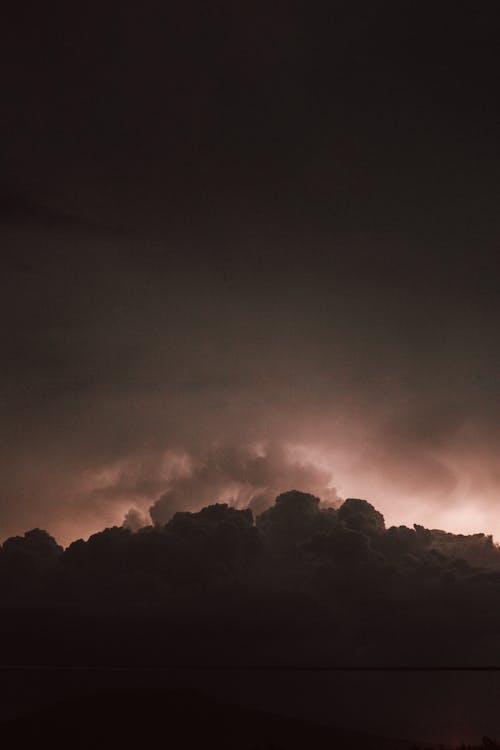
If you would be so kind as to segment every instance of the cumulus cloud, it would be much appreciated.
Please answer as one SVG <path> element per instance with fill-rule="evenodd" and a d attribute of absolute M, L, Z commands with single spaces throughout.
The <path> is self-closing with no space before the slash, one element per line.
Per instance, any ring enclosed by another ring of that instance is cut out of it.
<path fill-rule="evenodd" d="M 125 515 L 123 522 L 123 526 L 128 529 L 135 532 L 144 527 L 148 525 L 149 521 L 149 517 L 136 508 L 130 508 Z"/>
<path fill-rule="evenodd" d="M 167 491 L 149 508 L 154 524 L 164 524 L 177 511 L 198 509 L 209 503 L 224 501 L 239 507 L 248 506 L 254 510 L 261 511 L 272 502 L 275 496 L 291 484 L 301 490 L 309 490 L 321 495 L 324 500 L 334 504 L 340 501 L 333 485 L 331 473 L 310 461 L 298 460 L 286 445 L 269 442 L 251 445 L 241 445 L 222 442 L 214 445 L 210 450 L 191 457 L 191 471 L 184 476 L 174 478 L 169 482 Z"/>
<path fill-rule="evenodd" d="M 195 511 L 178 511 L 164 523 L 144 527 L 142 515 L 129 511 L 124 526 L 108 528 L 63 550 L 48 533 L 36 529 L 5 541 L 0 550 L 0 627 L 8 634 L 15 658 L 21 658 L 26 647 L 36 660 L 46 658 L 46 651 L 77 660 L 84 652 L 106 660 L 168 660 L 204 663 L 214 658 L 233 663 L 300 662 L 367 664 L 447 664 L 490 663 L 500 657 L 500 609 L 495 605 L 500 595 L 500 551 L 489 535 L 459 535 L 418 525 L 386 527 L 383 515 L 368 501 L 350 497 L 336 507 L 311 493 L 294 490 L 279 494 L 272 505 L 255 517 L 251 509 L 217 502 Z M 78 637 L 63 655 L 58 643 L 69 622 Z M 36 619 L 36 633 L 25 630 Z"/>
<path fill-rule="evenodd" d="M 6 268 L 1 307 L 5 329 L 2 372 L 4 449 L 1 458 L 0 539 L 34 526 L 46 527 L 64 543 L 122 521 L 131 506 L 146 515 L 150 506 L 156 523 L 163 523 L 175 510 L 196 508 L 219 499 L 263 511 L 274 495 L 292 486 L 335 500 L 335 494 L 373 497 L 390 523 L 409 523 L 413 517 L 460 532 L 488 528 L 498 535 L 497 505 L 499 432 L 494 413 L 496 378 L 490 343 L 495 338 L 494 316 L 484 317 L 473 293 L 467 308 L 452 295 L 452 286 L 425 279 L 428 316 L 422 314 L 422 279 L 416 271 L 409 279 L 397 264 L 397 242 L 386 249 L 392 276 L 373 263 L 373 249 L 368 241 L 316 252 L 294 247 L 307 263 L 307 275 L 297 273 L 284 262 L 288 248 L 280 244 L 268 265 L 264 251 L 236 244 L 246 259 L 244 274 L 223 250 L 215 255 L 200 252 L 202 242 L 183 252 L 173 239 L 161 250 L 149 239 L 131 239 L 53 215 L 45 222 L 29 207 L 0 228 Z M 338 250 L 338 274 L 326 273 L 328 262 Z M 361 259 L 370 273 L 358 274 Z M 303 454 L 293 456 L 293 446 L 301 446 Z"/>

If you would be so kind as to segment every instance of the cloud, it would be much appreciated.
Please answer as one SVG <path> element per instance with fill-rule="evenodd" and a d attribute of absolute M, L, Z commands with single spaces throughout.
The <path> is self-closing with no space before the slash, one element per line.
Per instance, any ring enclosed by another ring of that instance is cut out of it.
<path fill-rule="evenodd" d="M 142 513 L 136 508 L 130 508 L 125 515 L 123 522 L 123 526 L 128 529 L 134 532 L 148 525 L 150 519 L 146 515 Z"/>
<path fill-rule="evenodd" d="M 316 243 L 311 251 L 291 236 L 276 246 L 267 262 L 265 236 L 249 242 L 234 235 L 235 250 L 246 259 L 243 264 L 224 248 L 211 254 L 200 253 L 206 240 L 170 238 L 159 244 L 147 237 L 127 237 L 69 221 L 53 212 L 48 222 L 30 209 L 30 221 L 15 219 L 1 228 L 6 280 L 0 302 L 4 324 L 2 425 L 4 448 L 1 458 L 0 539 L 34 526 L 46 527 L 64 543 L 121 521 L 132 506 L 145 515 L 152 506 L 156 522 L 164 522 L 174 510 L 196 508 L 216 500 L 250 504 L 261 512 L 277 494 L 292 486 L 335 501 L 335 495 L 371 496 L 390 523 L 412 523 L 414 519 L 464 532 L 487 528 L 498 535 L 497 503 L 499 431 L 492 406 L 495 402 L 494 315 L 486 315 L 476 291 L 463 287 L 463 279 L 453 276 L 446 287 L 414 263 L 412 276 L 398 263 L 399 239 L 389 239 L 379 265 L 371 238 Z M 299 273 L 287 261 L 287 251 L 296 253 L 307 272 Z"/>
<path fill-rule="evenodd" d="M 0 632 L 10 632 L 13 658 L 24 658 L 25 649 L 37 661 L 48 657 L 46 651 L 79 661 L 84 653 L 108 661 L 128 659 L 204 663 L 211 659 L 240 663 L 308 662 L 354 664 L 444 664 L 490 663 L 500 657 L 500 610 L 494 605 L 500 594 L 500 551 L 489 535 L 458 535 L 417 525 L 386 527 L 382 514 L 366 500 L 349 498 L 336 508 L 312 494 L 295 490 L 281 493 L 270 507 L 255 518 L 250 508 L 215 503 L 194 511 L 178 511 L 165 523 L 142 527 L 143 517 L 130 511 L 124 526 L 105 529 L 62 550 L 48 533 L 37 530 L 6 540 L 0 551 Z M 78 634 L 63 655 L 59 641 L 66 626 Z M 34 620 L 38 624 L 35 632 L 25 630 Z M 266 467 L 254 473 L 268 477 Z"/>
<path fill-rule="evenodd" d="M 229 502 L 237 507 L 247 506 L 260 511 L 270 505 L 277 494 L 291 484 L 300 489 L 316 492 L 332 503 L 339 501 L 335 488 L 331 486 L 332 474 L 311 462 L 301 461 L 283 444 L 270 442 L 245 445 L 223 442 L 218 442 L 208 451 L 190 456 L 191 471 L 187 475 L 174 478 L 168 483 L 168 490 L 149 508 L 154 524 L 164 524 L 176 511 L 200 508 L 208 503 L 220 501 Z"/>

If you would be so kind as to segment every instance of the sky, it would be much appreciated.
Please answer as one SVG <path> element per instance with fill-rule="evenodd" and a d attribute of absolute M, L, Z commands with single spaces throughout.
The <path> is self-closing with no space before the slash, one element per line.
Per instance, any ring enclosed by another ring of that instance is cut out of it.
<path fill-rule="evenodd" d="M 1 31 L 3 104 L 0 194 L 1 280 L 1 442 L 0 539 L 41 526 L 64 544 L 109 525 L 167 520 L 171 512 L 222 499 L 261 510 L 278 492 L 293 488 L 313 492 L 334 505 L 347 496 L 369 498 L 390 523 L 500 535 L 498 291 L 498 23 L 493 2 L 432 3 L 355 1 L 312 4 L 299 2 L 135 3 L 20 5 L 9 8 Z"/>

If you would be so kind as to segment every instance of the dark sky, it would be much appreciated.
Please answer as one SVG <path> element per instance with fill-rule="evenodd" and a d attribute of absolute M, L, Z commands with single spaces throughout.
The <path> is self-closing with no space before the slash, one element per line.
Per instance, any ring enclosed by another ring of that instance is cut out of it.
<path fill-rule="evenodd" d="M 65 543 L 108 524 L 120 523 L 130 506 L 143 513 L 170 487 L 183 508 L 219 498 L 258 502 L 294 484 L 328 498 L 356 496 L 371 498 L 389 521 L 500 534 L 497 497 L 500 480 L 498 409 L 498 224 L 499 26 L 496 2 L 303 2 L 124 2 L 116 3 L 16 3 L 2 24 L 2 165 L 1 169 L 2 321 L 0 538 L 41 525 Z"/>

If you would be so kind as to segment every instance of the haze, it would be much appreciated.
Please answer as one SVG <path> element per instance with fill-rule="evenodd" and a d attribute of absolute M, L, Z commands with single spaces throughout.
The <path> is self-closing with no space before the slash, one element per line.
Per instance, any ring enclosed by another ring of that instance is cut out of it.
<path fill-rule="evenodd" d="M 2 380 L 0 538 L 40 526 L 64 544 L 108 525 L 150 523 L 149 510 L 159 499 L 163 514 L 220 499 L 262 507 L 278 493 L 292 488 L 310 491 L 335 504 L 346 496 L 368 498 L 391 522 L 500 534 L 498 444 L 498 209 L 494 186 L 498 184 L 495 24 L 486 8 L 465 4 L 429 18 L 411 3 L 337 3 L 304 17 L 298 9 L 276 3 L 262 15 L 250 4 L 158 8 L 149 16 L 128 2 L 99 12 L 99 24 L 89 10 L 72 8 L 71 22 L 62 5 L 49 19 L 42 8 L 11 9 L 5 40 L 7 109 L 2 207 Z"/>

